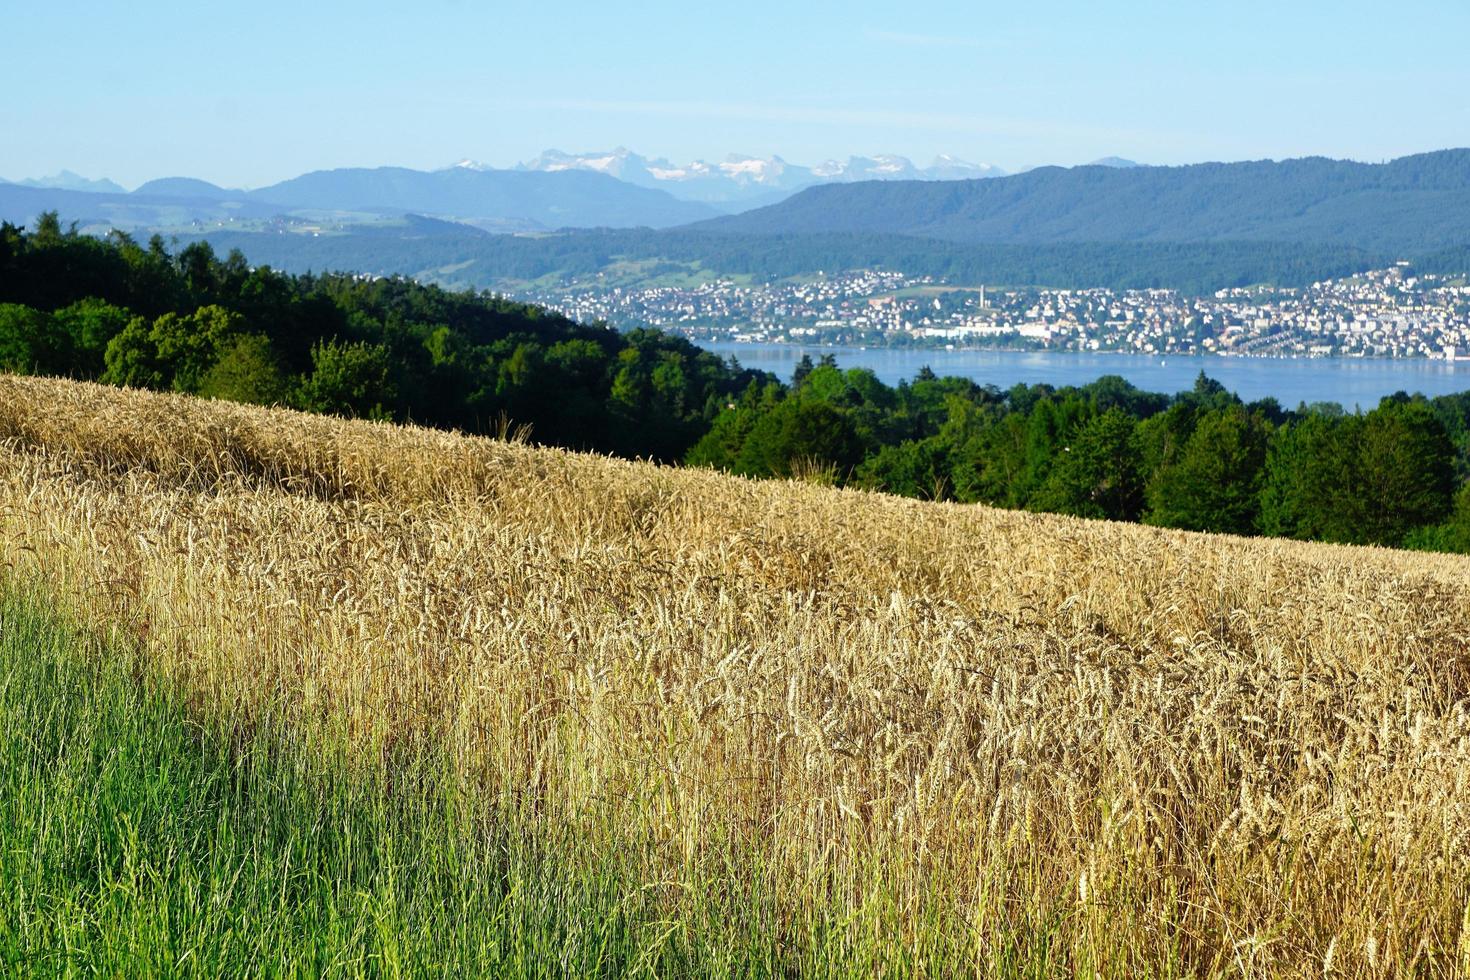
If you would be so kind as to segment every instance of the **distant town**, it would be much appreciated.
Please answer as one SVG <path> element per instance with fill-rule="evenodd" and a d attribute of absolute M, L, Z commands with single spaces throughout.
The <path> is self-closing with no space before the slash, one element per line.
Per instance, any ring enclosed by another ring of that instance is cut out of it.
<path fill-rule="evenodd" d="M 1235 288 L 1196 298 L 1165 289 L 993 289 L 955 286 L 933 279 L 880 271 L 862 271 L 754 286 L 723 278 L 693 286 L 610 286 L 593 279 L 516 293 L 517 298 L 538 302 L 586 322 L 603 321 L 618 328 L 651 327 L 677 332 L 695 340 L 778 343 L 1230 355 L 1266 357 L 1345 357 L 1470 358 L 1470 278 L 1415 274 L 1407 262 L 1392 267 L 1301 288 Z"/>

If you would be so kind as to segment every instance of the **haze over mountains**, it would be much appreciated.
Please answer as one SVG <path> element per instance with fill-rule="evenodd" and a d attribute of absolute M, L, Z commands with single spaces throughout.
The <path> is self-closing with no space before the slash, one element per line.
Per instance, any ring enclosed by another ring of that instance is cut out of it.
<path fill-rule="evenodd" d="M 514 169 L 544 172 L 583 170 L 607 174 L 640 186 L 664 189 L 678 197 L 720 205 L 738 205 L 743 208 L 773 203 L 797 190 L 818 184 L 878 180 L 954 180 L 1003 176 L 1006 172 L 992 165 L 971 163 L 946 154 L 935 158 L 929 166 L 920 168 L 903 155 L 851 156 L 846 161 L 828 160 L 811 167 L 789 163 L 779 156 L 761 157 L 732 154 L 717 163 L 699 160 L 677 165 L 665 159 L 649 159 L 620 146 L 609 152 L 573 154 L 551 149 Z M 459 165 L 484 170 L 483 166 L 466 160 Z"/>
<path fill-rule="evenodd" d="M 1112 158 L 1073 168 L 1047 167 L 985 179 L 946 179 L 978 168 L 943 160 L 921 170 L 902 158 L 862 158 L 829 167 L 797 168 L 774 156 L 672 166 L 622 150 L 600 155 L 546 153 L 514 170 L 482 169 L 467 163 L 429 172 L 387 167 L 319 171 L 256 190 L 237 192 L 184 176 L 151 181 L 131 193 L 104 193 L 60 187 L 0 185 L 0 219 L 24 224 L 46 209 L 99 234 L 109 228 L 203 237 L 244 250 L 249 259 L 297 269 L 355 268 L 490 287 L 504 281 L 592 275 L 615 267 L 625 283 L 630 264 L 652 276 L 672 265 L 706 274 L 794 275 L 851 268 L 902 267 L 906 272 L 961 280 L 1062 285 L 1187 284 L 1191 289 L 1258 282 L 1302 283 L 1405 258 L 1457 264 L 1470 249 L 1470 149 L 1424 153 L 1378 165 L 1316 158 L 1158 167 Z M 740 211 L 764 195 L 787 196 L 776 203 Z M 486 232 L 536 232 L 534 236 L 486 236 Z"/>
<path fill-rule="evenodd" d="M 1005 176 L 1001 169 L 942 154 L 924 168 L 899 155 L 855 156 L 804 167 L 777 156 L 761 157 L 733 154 L 716 163 L 698 160 L 678 165 L 621 148 L 605 152 L 572 154 L 553 149 L 511 168 L 494 168 L 468 160 L 431 172 L 398 167 L 346 168 L 317 171 L 254 190 L 224 188 L 194 177 L 172 176 L 148 181 L 130 192 L 110 179 L 89 179 L 66 169 L 52 176 L 0 182 L 0 219 L 24 223 L 43 210 L 59 210 L 87 228 L 191 230 L 202 226 L 233 225 L 285 217 L 352 224 L 373 223 L 388 215 L 420 214 L 499 232 L 539 231 L 584 227 L 670 227 L 777 203 L 805 188 L 823 184 L 868 181 L 947 181 Z M 1117 157 L 1099 163 L 1132 166 Z"/>
<path fill-rule="evenodd" d="M 1470 149 L 1423 153 L 1379 165 L 1315 158 L 1165 167 L 1088 166 L 1072 168 L 1044 167 L 994 181 L 867 183 L 810 187 L 779 204 L 705 222 L 700 229 L 745 234 L 843 233 L 904 235 L 970 243 L 1145 242 L 1267 241 L 1342 245 L 1407 253 L 1470 243 Z"/>
<path fill-rule="evenodd" d="M 109 179 L 89 179 L 64 168 L 56 174 L 46 177 L 21 179 L 15 182 L 21 186 L 100 193 L 127 193 L 123 187 Z M 0 179 L 0 184 L 7 183 Z"/>
<path fill-rule="evenodd" d="M 235 223 L 297 212 L 345 212 L 334 217 L 358 222 L 362 217 L 414 213 L 464 222 L 495 231 L 531 231 L 575 227 L 668 227 L 775 203 L 801 189 L 823 183 L 869 180 L 955 180 L 1003 175 L 1000 169 L 943 155 L 922 169 L 902 156 L 853 157 L 809 167 L 788 163 L 777 155 L 763 158 L 734 154 L 717 163 L 698 161 L 677 165 L 620 148 L 604 153 L 567 154 L 554 149 L 506 170 L 467 161 L 432 172 L 398 167 L 351 168 L 317 171 L 254 190 L 228 189 L 189 176 L 167 177 L 146 182 L 130 193 L 110 179 L 89 180 L 67 170 L 51 177 L 0 183 L 0 218 L 23 221 L 46 209 L 60 210 L 88 225 L 146 228 Z M 20 187 L 47 193 L 22 194 Z"/>
<path fill-rule="evenodd" d="M 56 210 L 87 227 L 108 226 L 126 229 L 163 228 L 173 230 L 284 218 L 355 225 L 410 213 L 448 219 L 498 231 L 527 231 L 574 227 L 669 227 L 716 216 L 722 212 L 704 203 L 680 200 L 663 191 L 639 186 L 606 175 L 582 171 L 551 172 L 481 171 L 458 167 L 429 172 L 392 167 L 321 170 L 252 191 L 225 189 L 195 178 L 172 177 L 148 182 L 131 193 L 94 193 L 69 189 L 0 185 L 0 218 L 23 223 L 42 210 Z"/>

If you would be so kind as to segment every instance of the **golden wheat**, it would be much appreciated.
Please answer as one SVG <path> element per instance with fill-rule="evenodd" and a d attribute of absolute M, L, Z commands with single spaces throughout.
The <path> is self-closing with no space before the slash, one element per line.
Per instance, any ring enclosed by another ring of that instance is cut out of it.
<path fill-rule="evenodd" d="M 265 705 L 289 704 L 294 724 L 338 724 L 374 754 L 432 739 L 448 746 L 493 804 L 645 847 L 669 881 L 721 853 L 750 853 L 781 873 L 793 922 L 812 901 L 861 902 L 865 887 L 881 878 L 899 897 L 901 923 L 941 899 L 966 923 L 977 969 L 1021 919 L 1052 914 L 1072 970 L 1269 975 L 1457 975 L 1470 965 L 1470 562 L 1457 557 L 1212 536 L 907 500 L 792 482 L 756 482 L 442 433 L 6 376 L 0 379 L 0 560 L 14 577 L 39 577 L 81 617 L 139 638 L 157 670 L 182 683 L 202 707 L 250 722 Z"/>

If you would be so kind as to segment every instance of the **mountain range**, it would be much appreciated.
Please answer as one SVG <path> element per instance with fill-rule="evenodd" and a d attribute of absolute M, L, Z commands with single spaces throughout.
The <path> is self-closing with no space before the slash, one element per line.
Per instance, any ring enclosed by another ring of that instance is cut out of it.
<path fill-rule="evenodd" d="M 940 164 L 927 168 L 929 179 L 856 180 L 875 167 L 905 172 L 897 161 L 857 161 L 822 171 L 829 181 L 791 191 L 786 184 L 808 179 L 776 158 L 736 158 L 701 170 L 691 164 L 675 179 L 657 162 L 618 152 L 592 159 L 547 153 L 518 170 L 359 168 L 319 171 L 252 191 L 229 190 L 185 176 L 156 180 L 126 194 L 0 183 L 0 219 L 24 224 L 48 209 L 90 231 L 123 230 L 228 238 L 254 261 L 287 261 L 304 268 L 357 268 L 435 278 L 472 269 L 475 281 L 579 277 L 615 269 L 623 279 L 667 266 L 775 277 L 819 270 L 902 266 L 905 271 L 951 279 L 1017 283 L 1150 283 L 1158 285 L 1306 281 L 1401 258 L 1470 265 L 1470 149 L 1418 154 L 1378 165 L 1315 158 L 1160 167 L 1113 159 L 1073 168 L 1046 167 L 985 179 L 939 180 Z M 739 204 L 681 199 L 661 184 L 687 190 L 700 181 L 756 188 L 751 192 L 790 195 L 774 204 L 721 215 Z"/>
<path fill-rule="evenodd" d="M 855 156 L 804 167 L 777 156 L 761 157 L 733 154 L 718 162 L 698 160 L 676 165 L 663 158 L 648 158 L 621 147 L 607 152 L 572 154 L 553 149 L 506 170 L 466 161 L 433 172 L 394 167 L 324 169 L 254 190 L 228 189 L 190 176 L 167 177 L 149 181 L 129 193 L 113 180 L 85 178 L 66 169 L 50 177 L 0 183 L 0 219 L 25 222 L 41 210 L 60 210 L 90 228 L 189 230 L 204 225 L 233 226 L 281 217 L 346 225 L 377 222 L 384 215 L 422 214 L 500 232 L 542 231 L 576 227 L 669 227 L 779 203 L 800 190 L 825 184 L 871 181 L 955 181 L 1005 176 L 1001 169 L 941 154 L 924 168 L 899 155 Z M 1119 157 L 1098 162 L 1110 166 L 1135 166 Z"/>
<path fill-rule="evenodd" d="M 578 170 L 547 172 L 466 169 L 459 167 L 430 171 L 385 167 L 318 171 L 255 190 L 230 190 L 188 176 L 152 180 L 128 194 L 0 183 L 0 219 L 24 224 L 42 211 L 55 210 L 89 228 L 188 230 L 202 226 L 239 226 L 281 220 L 340 226 L 380 223 L 384 218 L 413 214 L 456 221 L 493 231 L 520 232 L 575 227 L 670 227 L 716 216 L 722 212 L 707 204 L 679 199 L 661 190 L 637 186 L 608 175 Z"/>
<path fill-rule="evenodd" d="M 1410 156 L 1377 165 L 1315 157 L 1290 160 L 1138 167 L 1095 165 L 1071 168 L 1045 167 L 994 180 L 836 184 L 807 188 L 778 204 L 704 222 L 694 227 L 711 232 L 772 235 L 824 233 L 893 234 L 968 243 L 1031 244 L 1070 242 L 1190 242 L 1259 241 L 1340 245 L 1407 254 L 1470 243 L 1470 149 L 1453 149 Z"/>
<path fill-rule="evenodd" d="M 100 193 L 126 193 L 125 188 L 109 179 L 90 179 L 64 169 L 53 176 L 37 178 L 28 178 L 13 182 L 21 186 L 38 188 Z M 0 179 L 0 184 L 8 183 Z"/>
<path fill-rule="evenodd" d="M 928 167 L 918 167 L 909 159 L 898 155 L 852 156 L 845 161 L 829 160 L 811 167 L 790 163 L 779 156 L 761 157 L 733 154 L 717 162 L 698 160 L 679 165 L 662 158 L 651 159 L 622 147 L 606 152 L 571 154 L 549 149 L 534 159 L 517 165 L 516 170 L 542 172 L 589 171 L 607 174 L 640 186 L 664 189 L 677 197 L 720 205 L 751 207 L 774 202 L 797 190 L 818 184 L 878 180 L 954 180 L 1003 176 L 1005 172 L 991 165 L 970 163 L 948 155 L 937 156 Z M 458 166 L 485 169 L 482 165 L 466 160 Z"/>
<path fill-rule="evenodd" d="M 777 155 L 763 158 L 734 154 L 717 163 L 698 161 L 677 165 L 620 148 L 603 153 L 568 154 L 554 149 L 506 170 L 466 161 L 433 172 L 394 167 L 324 169 L 254 190 L 228 189 L 191 177 L 169 177 L 148 181 L 130 193 L 110 179 L 92 180 L 64 170 L 55 176 L 0 183 L 0 219 L 27 221 L 40 209 L 59 209 L 88 225 L 140 228 L 226 223 L 305 211 L 315 220 L 335 211 L 335 220 L 358 224 L 361 215 L 416 213 L 465 222 L 496 231 L 531 231 L 575 227 L 667 227 L 775 203 L 808 186 L 865 180 L 949 180 L 1001 176 L 1004 171 L 942 155 L 922 169 L 902 156 L 852 157 L 808 167 L 789 163 Z"/>

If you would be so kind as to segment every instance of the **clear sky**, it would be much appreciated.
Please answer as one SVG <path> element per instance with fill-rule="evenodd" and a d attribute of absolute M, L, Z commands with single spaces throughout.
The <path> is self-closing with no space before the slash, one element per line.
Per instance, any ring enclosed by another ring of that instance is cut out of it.
<path fill-rule="evenodd" d="M 468 157 L 505 167 L 550 147 L 580 152 L 622 146 L 678 162 L 742 152 L 808 163 L 855 154 L 900 153 L 922 162 L 941 152 L 1010 169 L 1118 155 L 1153 163 L 1322 155 L 1375 160 L 1470 143 L 1470 3 L 1465 0 L 1202 2 L 917 0 L 804 3 L 793 0 L 583 2 L 257 0 L 249 4 L 167 0 L 0 0 L 0 177 L 40 176 L 64 168 L 133 185 L 157 176 L 194 175 L 229 186 L 256 187 L 315 168 L 390 164 L 432 169 Z"/>

